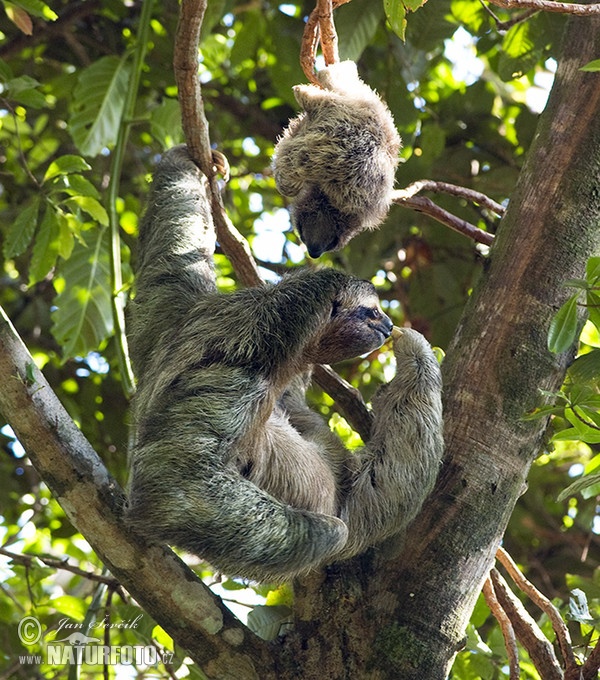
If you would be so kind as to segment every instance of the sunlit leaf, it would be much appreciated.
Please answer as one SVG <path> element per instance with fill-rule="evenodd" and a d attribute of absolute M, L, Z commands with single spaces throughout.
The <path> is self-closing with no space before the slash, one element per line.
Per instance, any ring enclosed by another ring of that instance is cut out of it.
<path fill-rule="evenodd" d="M 59 175 L 68 174 L 81 171 L 90 170 L 91 166 L 82 158 L 76 155 L 65 155 L 56 159 L 51 163 L 46 172 L 43 181 L 45 182 Z"/>
<path fill-rule="evenodd" d="M 112 146 L 116 141 L 128 88 L 130 68 L 125 56 L 120 59 L 116 57 L 103 57 L 82 72 L 78 79 L 78 84 L 73 93 L 72 113 L 69 128 L 73 140 L 82 154 L 95 157 L 102 149 Z"/>
<path fill-rule="evenodd" d="M 105 208 L 101 205 L 97 199 L 89 196 L 82 196 L 76 195 L 66 200 L 65 204 L 73 208 L 78 208 L 86 213 L 99 223 L 104 226 L 108 225 L 109 221 L 108 215 Z"/>
<path fill-rule="evenodd" d="M 55 264 L 59 253 L 60 228 L 56 213 L 52 206 L 47 205 L 34 244 L 29 270 L 29 286 L 45 278 Z"/>
<path fill-rule="evenodd" d="M 596 72 L 600 71 L 600 59 L 596 59 L 589 62 L 585 65 L 581 67 L 580 68 L 579 70 L 586 72 Z"/>
<path fill-rule="evenodd" d="M 548 337 L 548 348 L 551 352 L 558 353 L 566 351 L 571 347 L 575 340 L 578 328 L 577 319 L 577 295 L 572 295 L 561 307 L 551 322 Z"/>
<path fill-rule="evenodd" d="M 31 15 L 51 21 L 55 21 L 59 16 L 45 3 L 40 0 L 12 0 L 12 4 L 17 5 Z"/>
<path fill-rule="evenodd" d="M 103 340 L 112 333 L 113 327 L 111 300 L 111 285 L 108 230 L 92 229 L 82 233 L 84 245 L 76 241 L 71 257 L 60 265 L 58 273 L 63 282 L 63 289 L 55 300 L 56 310 L 52 315 L 53 324 L 52 333 L 63 349 L 63 357 L 84 356 L 90 351 L 97 349 Z"/>

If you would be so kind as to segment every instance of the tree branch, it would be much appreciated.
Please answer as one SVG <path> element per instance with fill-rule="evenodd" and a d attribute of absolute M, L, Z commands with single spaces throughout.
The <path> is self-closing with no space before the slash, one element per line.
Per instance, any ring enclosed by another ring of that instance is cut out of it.
<path fill-rule="evenodd" d="M 259 677 L 274 680 L 272 655 L 267 645 L 250 633 L 221 602 L 174 553 L 164 546 L 149 546 L 129 531 L 122 519 L 122 508 L 125 502 L 124 494 L 89 443 L 68 415 L 35 363 L 4 312 L 0 309 L 0 408 L 36 468 L 73 524 L 85 537 L 113 575 L 154 619 L 186 650 L 210 678 L 237 678 L 244 680 Z"/>
<path fill-rule="evenodd" d="M 119 582 L 115 579 L 109 576 L 105 576 L 92 571 L 86 571 L 68 563 L 67 559 L 60 559 L 44 555 L 20 554 L 12 552 L 0 547 L 0 553 L 14 562 L 29 568 L 35 566 L 35 562 L 38 561 L 54 569 L 67 571 L 74 574 L 95 582 L 104 584 L 113 590 L 119 590 L 122 598 L 127 599 Z"/>
<path fill-rule="evenodd" d="M 302 40 L 300 54 L 300 64 L 308 80 L 314 84 L 320 86 L 315 74 L 315 67 L 317 50 L 320 41 L 326 66 L 340 61 L 337 46 L 338 39 L 333 20 L 333 10 L 342 5 L 351 1 L 349 0 L 317 0 L 316 6 L 307 19 Z"/>
<path fill-rule="evenodd" d="M 578 16 L 590 16 L 600 14 L 600 3 L 586 5 L 573 3 L 559 2 L 551 0 L 488 0 L 495 5 L 507 9 L 529 9 L 557 13 L 570 14 Z"/>
<path fill-rule="evenodd" d="M 504 639 L 509 661 L 509 674 L 510 680 L 519 680 L 520 674 L 519 662 L 515 634 L 511 621 L 498 600 L 490 576 L 483 585 L 483 592 L 485 600 L 493 615 L 496 619 L 500 627 Z"/>
<path fill-rule="evenodd" d="M 437 205 L 427 197 L 414 196 L 403 199 L 401 191 L 393 192 L 392 202 L 397 204 L 427 215 L 455 231 L 464 235 L 479 243 L 489 246 L 494 242 L 494 235 L 488 232 L 483 231 L 474 225 L 450 213 Z"/>
<path fill-rule="evenodd" d="M 490 574 L 497 599 L 510 620 L 518 640 L 528 652 L 532 662 L 544 680 L 563 680 L 563 674 L 551 644 L 544 635 L 535 621 L 527 611 L 523 605 L 510 589 L 503 577 L 496 569 L 492 569 Z"/>
<path fill-rule="evenodd" d="M 569 672 L 573 669 L 578 667 L 573 651 L 570 634 L 559 612 L 549 599 L 537 590 L 533 584 L 527 580 L 507 552 L 499 546 L 496 556 L 498 560 L 506 570 L 516 585 L 547 615 L 551 622 L 554 631 L 557 637 L 558 644 L 565 663 L 566 671 Z"/>

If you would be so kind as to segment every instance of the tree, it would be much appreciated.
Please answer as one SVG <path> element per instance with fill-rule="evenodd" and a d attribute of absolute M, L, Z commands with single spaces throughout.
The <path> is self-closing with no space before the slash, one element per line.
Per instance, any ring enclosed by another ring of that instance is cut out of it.
<path fill-rule="evenodd" d="M 539 587 L 564 600 L 575 585 L 588 593 L 591 614 L 583 594 L 571 601 L 573 644 L 593 647 L 598 546 L 591 529 L 596 510 L 577 496 L 556 501 L 573 463 L 586 462 L 593 473 L 594 434 L 598 426 L 597 293 L 600 137 L 598 72 L 593 62 L 600 22 L 597 16 L 571 17 L 492 10 L 474 2 L 437 2 L 410 14 L 404 44 L 386 26 L 381 4 L 357 0 L 335 11 L 341 56 L 358 60 L 362 76 L 387 99 L 405 141 L 397 202 L 384 228 L 362 235 L 328 261 L 376 281 L 387 309 L 398 323 L 411 323 L 444 349 L 446 453 L 437 486 L 404 546 L 388 545 L 295 585 L 292 632 L 271 642 L 252 635 L 170 550 L 144 547 L 120 520 L 126 467 L 126 395 L 131 391 L 123 333 L 123 290 L 131 281 L 129 260 L 147 172 L 156 151 L 182 138 L 170 64 L 178 10 L 146 2 L 140 7 L 66 3 L 53 9 L 31 1 L 6 6 L 10 20 L 0 52 L 4 92 L 1 137 L 7 172 L 2 175 L 3 306 L 8 313 L 0 327 L 0 410 L 27 452 L 22 454 L 11 431 L 4 428 L 8 492 L 2 504 L 6 533 L 3 551 L 14 559 L 5 591 L 14 597 L 1 630 L 10 651 L 9 672 L 30 678 L 32 668 L 18 661 L 17 622 L 32 612 L 60 640 L 60 615 L 89 626 L 102 601 L 113 618 L 136 621 L 124 587 L 149 615 L 144 626 L 111 632 L 110 645 L 149 641 L 170 648 L 169 634 L 209 677 L 260 678 L 333 677 L 443 678 L 470 633 L 452 672 L 456 678 L 503 677 L 506 657 L 485 603 L 476 603 L 501 539 Z M 292 233 L 285 243 L 272 217 L 285 207 L 268 172 L 272 144 L 294 109 L 291 85 L 304 80 L 298 61 L 305 8 L 293 4 L 254 6 L 210 3 L 203 21 L 201 79 L 211 138 L 229 158 L 233 174 L 223 197 L 229 213 L 270 275 L 301 257 Z M 522 677 L 596 677 L 599 649 L 573 652 L 558 620 L 560 659 L 538 638 L 537 646 L 526 637 L 537 632 L 494 573 L 486 588 L 487 602 L 501 621 L 504 611 L 519 639 Z M 468 33 L 475 36 L 481 74 L 461 83 L 443 41 Z M 387 354 L 341 366 L 344 377 L 369 397 L 388 369 Z M 522 98 L 551 57 L 559 63 L 545 112 L 538 119 Z M 591 365 L 572 372 L 561 390 L 583 319 L 566 281 L 586 293 L 590 319 L 579 345 Z M 253 276 L 252 270 L 233 269 L 245 255 L 217 254 L 219 285 L 226 290 Z M 496 236 L 490 250 L 435 223 L 425 212 L 454 227 L 467 223 Z M 332 409 L 331 400 L 315 389 L 315 404 L 351 443 L 358 438 Z M 266 599 L 279 607 L 255 610 L 278 630 L 290 592 L 278 590 Z M 79 569 L 61 597 L 58 555 L 77 560 Z M 436 194 L 435 204 L 416 193 L 449 188 L 442 181 L 469 187 L 459 198 Z M 561 443 L 536 462 L 547 436 L 548 418 Z M 404 15 L 386 4 L 389 22 L 402 34 Z M 544 551 L 560 555 L 556 563 L 540 570 L 535 561 Z M 586 558 L 578 563 L 568 553 L 587 540 Z M 264 249 L 265 234 L 277 234 L 279 249 Z M 34 663 L 41 677 L 53 672 L 52 662 Z M 508 209 L 499 224 L 492 212 L 509 199 Z M 504 534 L 528 475 L 530 485 Z M 17 336 L 15 326 L 44 372 L 43 376 Z M 171 675 L 184 656 L 164 667 Z M 586 496 L 596 493 L 588 478 Z M 114 592 L 127 603 L 114 605 Z"/>

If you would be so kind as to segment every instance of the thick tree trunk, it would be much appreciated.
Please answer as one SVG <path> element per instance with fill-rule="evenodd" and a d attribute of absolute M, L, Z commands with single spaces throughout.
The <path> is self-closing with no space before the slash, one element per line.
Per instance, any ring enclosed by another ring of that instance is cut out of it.
<path fill-rule="evenodd" d="M 285 663 L 279 678 L 395 678 L 422 680 L 445 678 L 456 652 L 461 648 L 465 628 L 513 509 L 526 487 L 526 475 L 542 444 L 545 422 L 524 422 L 521 415 L 541 402 L 539 389 L 558 390 L 571 356 L 550 354 L 545 343 L 550 320 L 569 293 L 562 285 L 568 278 L 583 277 L 586 259 L 600 250 L 600 75 L 577 70 L 597 56 L 600 18 L 569 19 L 561 58 L 552 93 L 493 249 L 486 272 L 472 296 L 444 364 L 445 386 L 446 459 L 435 491 L 413 528 L 410 540 L 399 556 L 372 555 L 329 572 L 324 582 L 305 584 L 297 590 L 298 621 L 296 631 L 285 643 Z"/>

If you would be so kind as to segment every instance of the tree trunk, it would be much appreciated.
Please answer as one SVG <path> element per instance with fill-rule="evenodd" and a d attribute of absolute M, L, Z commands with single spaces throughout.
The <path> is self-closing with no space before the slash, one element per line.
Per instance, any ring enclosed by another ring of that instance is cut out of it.
<path fill-rule="evenodd" d="M 446 455 L 436 489 L 412 528 L 410 539 L 400 554 L 391 547 L 328 572 L 322 583 L 306 583 L 296 590 L 298 619 L 295 633 L 286 640 L 281 678 L 394 678 L 422 680 L 445 678 L 456 653 L 462 646 L 465 628 L 517 499 L 526 489 L 526 475 L 542 444 L 546 422 L 523 422 L 523 414 L 541 403 L 540 389 L 558 391 L 572 355 L 551 355 L 546 341 L 550 320 L 569 294 L 562 284 L 569 278 L 583 277 L 587 258 L 598 253 L 600 209 L 600 74 L 580 72 L 579 68 L 598 56 L 596 49 L 600 35 L 600 18 L 569 19 L 559 66 L 552 92 L 483 276 L 471 298 L 444 363 Z"/>

